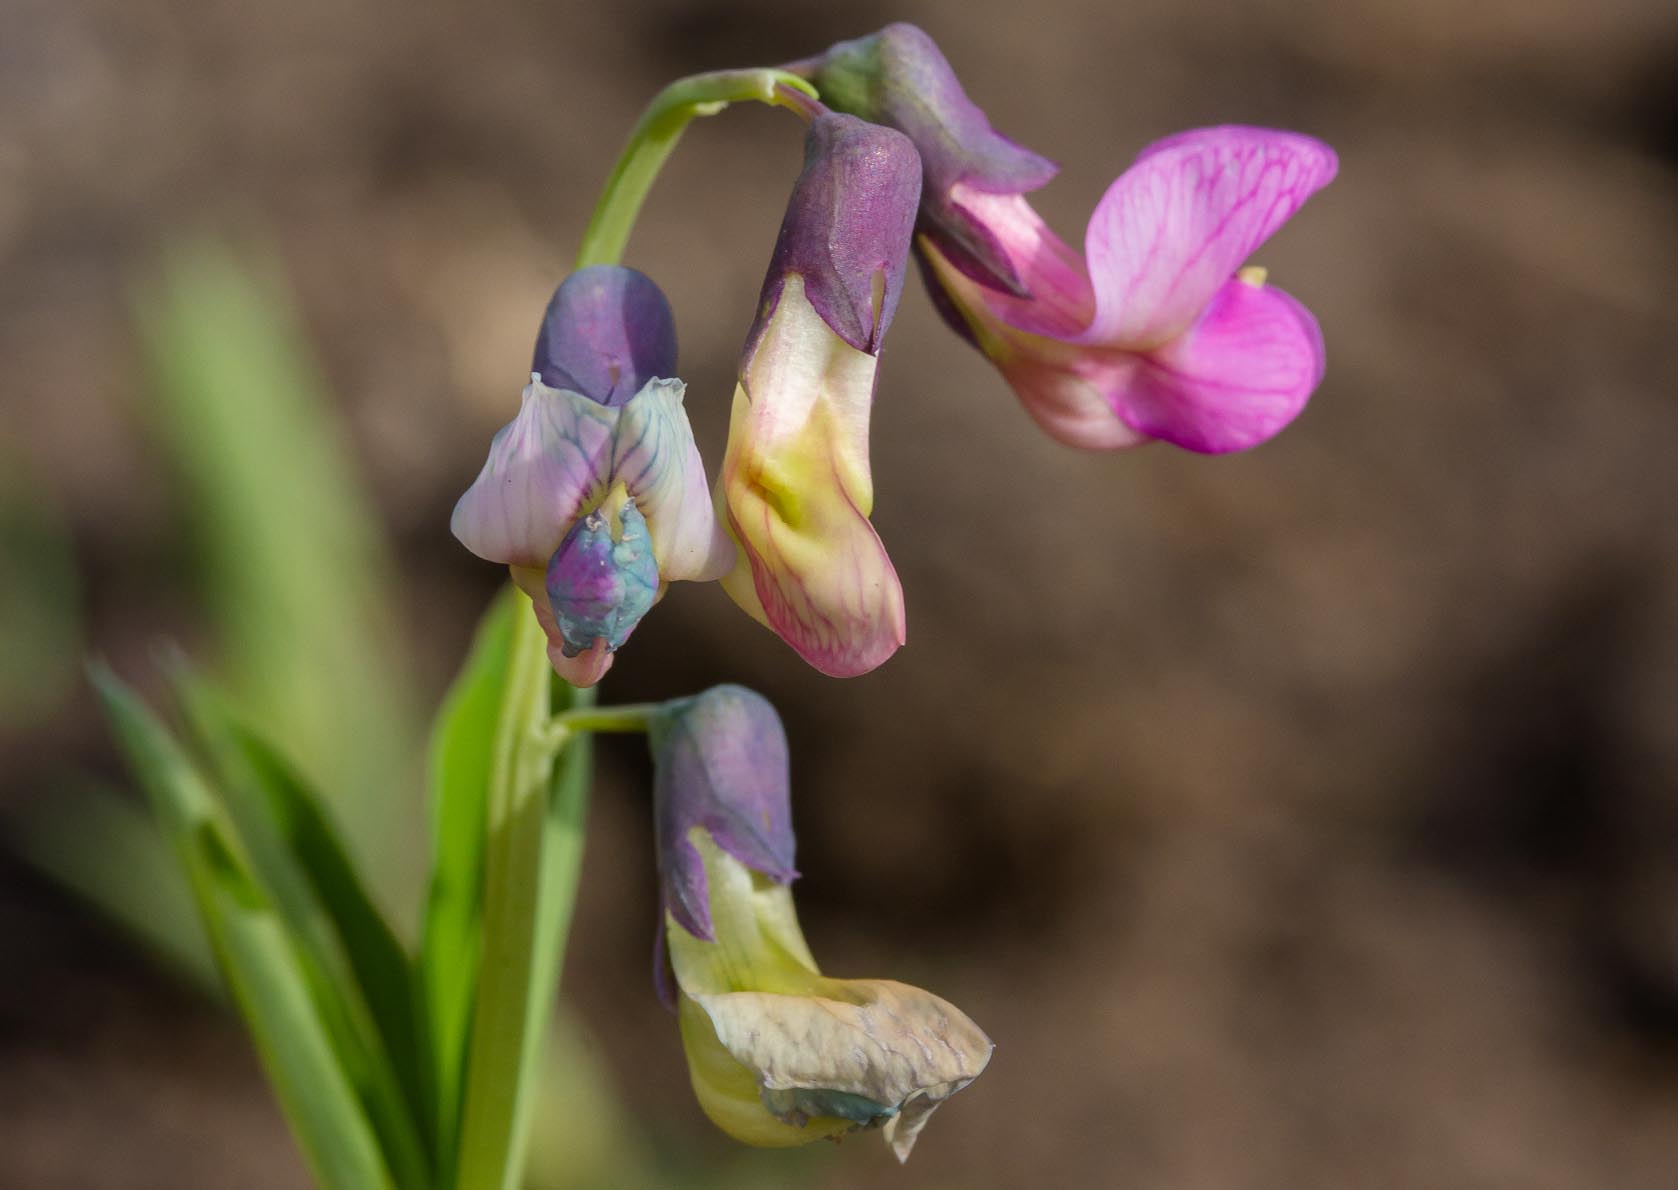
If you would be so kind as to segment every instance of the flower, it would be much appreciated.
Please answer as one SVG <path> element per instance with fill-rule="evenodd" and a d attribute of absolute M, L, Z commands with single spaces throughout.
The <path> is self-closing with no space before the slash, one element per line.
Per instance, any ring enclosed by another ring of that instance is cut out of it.
<path fill-rule="evenodd" d="M 1111 449 L 1159 438 L 1190 450 L 1218 453 L 1246 448 L 1272 437 L 1298 414 L 1323 376 L 1321 333 L 1309 310 L 1241 263 L 1337 172 L 1335 153 L 1320 141 L 1295 133 L 1234 125 L 1190 131 L 1153 144 L 1109 187 L 1090 218 L 1082 257 L 1056 236 L 1022 196 L 1051 179 L 1055 166 L 996 133 L 962 89 L 931 37 L 900 23 L 870 37 L 833 46 L 823 57 L 794 67 L 813 78 L 828 104 L 904 130 L 924 157 L 927 182 L 915 244 L 923 275 L 943 317 L 996 363 L 1029 412 L 1048 433 L 1073 446 Z"/>
<path fill-rule="evenodd" d="M 993 1046 L 961 1010 L 925 991 L 896 981 L 834 979 L 821 976 L 799 928 L 788 885 L 794 877 L 786 739 L 778 717 L 766 699 L 739 686 L 721 686 L 665 706 L 651 728 L 664 943 L 692 1086 L 703 1110 L 718 1127 L 746 1144 L 782 1147 L 878 1126 L 899 1160 L 905 1160 L 933 1110 L 983 1072 Z"/>
<path fill-rule="evenodd" d="M 905 641 L 903 595 L 894 569 L 870 522 L 873 494 L 868 458 L 869 418 L 881 342 L 898 304 L 919 192 L 920 168 L 914 148 L 902 134 L 829 112 L 814 117 L 806 140 L 805 166 L 792 194 L 742 357 L 717 497 L 718 511 L 740 552 L 722 585 L 743 609 L 782 637 L 812 665 L 832 676 L 855 676 L 877 667 Z"/>
<path fill-rule="evenodd" d="M 513 579 L 526 593 L 549 640 L 548 656 L 559 675 L 575 686 L 593 686 L 611 665 L 615 653 L 672 579 L 716 579 L 733 564 L 733 549 L 714 518 L 703 468 L 682 403 L 685 385 L 674 378 L 676 350 L 673 320 L 663 294 L 646 275 L 620 266 L 595 266 L 573 273 L 555 291 L 538 336 L 532 370 L 518 416 L 495 435 L 483 470 L 455 506 L 450 529 L 473 554 L 510 566 Z"/>

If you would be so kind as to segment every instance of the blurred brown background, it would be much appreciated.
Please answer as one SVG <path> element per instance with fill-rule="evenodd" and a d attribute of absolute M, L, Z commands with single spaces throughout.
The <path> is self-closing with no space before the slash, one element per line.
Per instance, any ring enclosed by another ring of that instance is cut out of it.
<path fill-rule="evenodd" d="M 1064 163 L 1038 206 L 1073 243 L 1103 187 L 1148 140 L 1197 124 L 1243 121 L 1302 129 L 1337 146 L 1343 173 L 1258 257 L 1324 324 L 1328 379 L 1296 427 L 1250 455 L 1206 460 L 1159 447 L 1109 457 L 1069 453 L 1037 434 L 996 375 L 909 293 L 885 354 L 873 437 L 877 518 L 908 592 L 911 644 L 874 676 L 825 681 L 710 588 L 677 588 L 622 653 L 608 696 L 628 701 L 743 680 L 782 707 L 792 737 L 806 931 L 832 974 L 893 976 L 929 986 L 966 1008 L 999 1043 L 988 1074 L 944 1109 L 902 1171 L 871 1136 L 753 1168 L 808 1186 L 1670 1188 L 1678 1177 L 1678 417 L 1675 327 L 1678 20 L 1661 0 L 1299 0 L 1289 3 L 877 0 L 809 9 L 767 0 L 473 3 L 6 0 L 0 3 L 0 393 L 6 466 L 56 510 L 72 541 L 86 646 L 140 677 L 152 639 L 205 640 L 180 498 L 145 431 L 128 288 L 167 236 L 205 227 L 276 250 L 397 547 L 402 583 L 388 598 L 431 705 L 499 577 L 448 537 L 447 513 L 516 403 L 534 329 L 623 135 L 652 91 L 679 73 L 788 60 L 901 18 L 931 30 L 997 127 Z M 299 1188 L 305 1177 L 237 1026 L 15 858 L 0 859 L 0 1186 L 27 1188 Z M 656 191 L 629 252 L 673 297 L 701 447 L 718 460 L 734 363 L 800 150 L 795 122 L 755 108 L 696 125 Z M 708 1163 L 732 1156 L 692 1105 L 674 1025 L 652 997 L 647 960 L 654 910 L 644 762 L 616 740 L 605 749 L 566 987 L 632 1121 Z M 16 808 L 72 766 L 121 777 L 86 690 L 59 682 L 0 730 L 0 797 Z M 566 1119 L 536 1125 L 563 1147 Z"/>

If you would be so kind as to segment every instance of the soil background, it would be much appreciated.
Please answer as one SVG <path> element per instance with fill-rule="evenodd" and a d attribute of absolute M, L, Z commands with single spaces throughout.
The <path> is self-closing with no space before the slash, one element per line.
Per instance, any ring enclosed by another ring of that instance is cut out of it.
<path fill-rule="evenodd" d="M 608 685 L 618 700 L 673 696 L 724 679 L 756 686 L 783 708 L 793 748 L 803 916 L 815 952 L 834 974 L 889 975 L 932 987 L 967 1009 L 999 1043 L 988 1073 L 940 1112 L 903 1170 L 869 1137 L 788 1166 L 806 1186 L 1665 1190 L 1678 1164 L 1678 330 L 1671 319 L 1678 266 L 1678 15 L 1659 0 L 1300 0 L 1268 3 L 921 0 L 808 7 L 786 3 L 139 0 L 0 0 L 0 434 L 63 516 L 82 583 L 86 646 L 136 671 L 155 636 L 199 637 L 200 597 L 178 533 L 182 511 L 146 433 L 129 283 L 167 236 L 202 227 L 261 236 L 276 249 L 400 556 L 389 612 L 412 645 L 427 704 L 441 691 L 498 576 L 452 542 L 447 513 L 516 403 L 533 331 L 625 131 L 659 85 L 694 70 L 792 60 L 900 18 L 932 31 L 996 127 L 1064 164 L 1037 205 L 1073 243 L 1100 191 L 1147 142 L 1186 127 L 1232 121 L 1299 128 L 1337 146 L 1342 175 L 1260 254 L 1272 278 L 1317 312 L 1329 347 L 1328 377 L 1299 423 L 1260 450 L 1212 460 L 1158 446 L 1116 455 L 1075 454 L 1039 435 L 986 362 L 943 329 L 913 281 L 884 354 L 872 439 L 878 525 L 907 589 L 910 645 L 873 676 L 823 680 L 709 587 L 674 590 L 626 647 Z M 301 1188 L 306 1179 L 237 1026 L 49 883 L 0 859 L 0 1185 L 26 1190 Z M 695 125 L 656 191 L 629 252 L 672 296 L 701 448 L 719 460 L 734 367 L 801 148 L 786 113 L 749 109 Z M 711 1162 L 730 1153 L 693 1106 L 673 1022 L 654 1001 L 646 963 L 654 900 L 643 760 L 607 745 L 566 988 L 631 1118 Z M 121 773 L 86 690 L 70 687 L 0 731 L 0 797 L 14 809 L 69 767 Z"/>

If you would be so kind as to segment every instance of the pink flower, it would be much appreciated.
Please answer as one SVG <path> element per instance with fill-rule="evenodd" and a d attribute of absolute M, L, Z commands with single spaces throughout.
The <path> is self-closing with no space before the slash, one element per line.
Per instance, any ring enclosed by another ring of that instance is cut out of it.
<path fill-rule="evenodd" d="M 1297 415 L 1323 375 L 1323 344 L 1314 317 L 1287 293 L 1265 286 L 1263 270 L 1240 268 L 1249 255 L 1336 173 L 1336 156 L 1325 144 L 1301 134 L 1235 126 L 1196 130 L 1154 144 L 1111 186 L 1091 216 L 1082 257 L 1054 235 L 1023 196 L 1053 178 L 1053 164 L 996 132 L 966 94 L 934 41 L 915 26 L 896 24 L 791 67 L 811 77 L 830 106 L 903 130 L 923 157 L 925 178 L 916 230 L 916 252 L 934 301 L 945 320 L 995 361 L 1033 417 L 1053 436 L 1076 447 L 1113 448 L 1159 439 L 1209 454 L 1241 449 L 1270 438 Z"/>
<path fill-rule="evenodd" d="M 1323 375 L 1323 344 L 1316 320 L 1302 304 L 1241 263 L 1336 173 L 1336 155 L 1323 143 L 1295 133 L 1230 126 L 1186 132 L 1153 145 L 1109 187 L 1090 218 L 1082 259 L 1053 233 L 1020 194 L 955 193 L 951 198 L 989 229 L 1031 296 L 1018 297 L 974 280 L 952 264 L 930 236 L 917 243 L 927 282 L 939 294 L 941 310 L 995 362 L 1035 420 L 1054 437 L 1073 446 L 1102 449 L 1132 445 L 1157 438 L 1194 451 L 1220 453 L 1246 448 L 1272 437 L 1298 414 Z"/>

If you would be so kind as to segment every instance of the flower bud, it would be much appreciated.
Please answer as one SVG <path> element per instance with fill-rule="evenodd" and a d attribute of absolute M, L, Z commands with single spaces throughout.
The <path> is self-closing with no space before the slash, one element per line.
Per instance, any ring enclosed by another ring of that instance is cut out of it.
<path fill-rule="evenodd" d="M 951 263 L 975 280 L 1023 297 L 1025 281 L 990 227 L 962 204 L 962 193 L 1015 194 L 1038 190 L 1057 174 L 1057 165 L 995 131 L 983 111 L 968 98 L 954 72 L 932 38 L 913 24 L 894 23 L 872 35 L 836 44 L 819 57 L 791 67 L 812 79 L 828 106 L 904 132 L 921 155 L 925 175 L 918 231 L 932 240 Z"/>
<path fill-rule="evenodd" d="M 805 166 L 789 204 L 743 355 L 718 496 L 719 510 L 740 549 L 735 566 L 722 585 L 743 609 L 780 635 L 815 667 L 833 676 L 851 676 L 872 670 L 901 645 L 905 636 L 902 595 L 896 574 L 868 518 L 874 501 L 868 457 L 868 427 L 880 345 L 898 304 L 919 192 L 920 167 L 913 146 L 899 133 L 848 116 L 825 114 L 814 119 L 807 139 Z"/>

